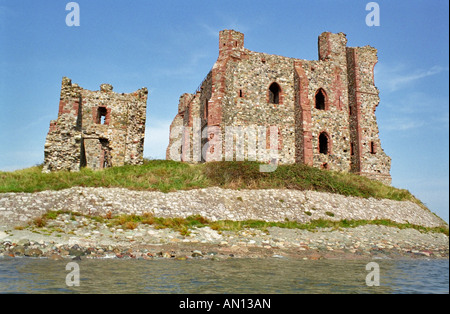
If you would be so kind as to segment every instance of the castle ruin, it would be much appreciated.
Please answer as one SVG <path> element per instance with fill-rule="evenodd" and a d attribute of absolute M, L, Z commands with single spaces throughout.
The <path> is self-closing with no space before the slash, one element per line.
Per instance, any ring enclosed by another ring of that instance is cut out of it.
<path fill-rule="evenodd" d="M 391 160 L 382 149 L 375 113 L 380 100 L 379 92 L 374 82 L 374 68 L 378 60 L 376 49 L 369 46 L 361 47 L 347 47 L 346 34 L 325 32 L 318 37 L 319 60 L 312 61 L 254 52 L 244 48 L 244 34 L 233 30 L 223 30 L 219 36 L 219 56 L 214 66 L 194 94 L 185 94 L 180 97 L 178 112 L 171 126 L 170 142 L 167 151 L 167 159 L 200 162 L 225 159 L 222 154 L 217 158 L 211 158 L 215 153 L 226 151 L 226 141 L 213 142 L 215 137 L 226 138 L 225 129 L 232 127 L 263 127 L 270 128 L 276 125 L 278 132 L 276 137 L 278 153 L 277 164 L 303 163 L 314 167 L 354 173 L 389 184 L 391 180 L 390 172 Z M 264 132 L 257 132 L 262 141 L 270 142 Z M 195 157 L 196 153 L 206 147 L 201 159 Z M 245 159 L 250 159 L 249 148 L 244 153 Z M 245 139 L 247 146 L 250 138 L 248 134 Z M 272 162 L 267 156 L 265 162 Z M 196 125 L 201 132 L 195 131 Z M 235 133 L 232 140 L 237 138 Z"/>
<path fill-rule="evenodd" d="M 148 91 L 145 87 L 131 94 L 120 94 L 113 92 L 113 87 L 108 84 L 102 84 L 99 91 L 92 91 L 81 88 L 77 84 L 73 84 L 69 78 L 64 77 L 62 83 L 58 119 L 51 122 L 45 145 L 45 155 L 43 172 L 48 172 L 64 170 L 75 172 L 84 167 L 96 170 L 129 164 L 136 165 L 143 163 L 143 157 L 147 101 Z"/>

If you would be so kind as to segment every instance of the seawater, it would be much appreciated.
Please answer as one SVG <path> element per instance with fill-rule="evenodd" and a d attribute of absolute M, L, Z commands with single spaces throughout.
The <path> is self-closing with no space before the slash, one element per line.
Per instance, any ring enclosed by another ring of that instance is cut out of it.
<path fill-rule="evenodd" d="M 232 259 L 215 261 L 207 260 L 189 260 L 185 261 L 163 260 L 87 260 L 78 261 L 80 276 L 80 287 L 68 287 L 65 280 L 70 271 L 66 270 L 67 261 L 51 261 L 43 259 L 0 259 L 0 293 L 43 294 L 47 293 L 58 294 L 74 293 L 89 294 L 268 294 L 337 294 L 341 293 L 388 294 L 449 294 L 449 260 L 374 260 L 380 267 L 380 286 L 368 287 L 365 280 L 370 271 L 366 270 L 367 261 L 331 260 L 309 261 L 280 258 L 260 259 Z"/>

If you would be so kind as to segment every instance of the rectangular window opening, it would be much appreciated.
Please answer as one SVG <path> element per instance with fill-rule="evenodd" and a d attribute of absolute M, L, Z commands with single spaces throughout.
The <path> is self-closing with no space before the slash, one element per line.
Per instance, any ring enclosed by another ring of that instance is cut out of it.
<path fill-rule="evenodd" d="M 376 154 L 376 146 L 375 142 L 371 142 L 370 147 L 370 153 L 372 154 Z"/>
<path fill-rule="evenodd" d="M 97 124 L 105 125 L 106 123 L 107 109 L 104 107 L 98 107 L 97 116 Z"/>
<path fill-rule="evenodd" d="M 209 114 L 209 100 L 207 100 L 205 101 L 204 110 L 204 119 L 207 120 L 208 120 Z"/>

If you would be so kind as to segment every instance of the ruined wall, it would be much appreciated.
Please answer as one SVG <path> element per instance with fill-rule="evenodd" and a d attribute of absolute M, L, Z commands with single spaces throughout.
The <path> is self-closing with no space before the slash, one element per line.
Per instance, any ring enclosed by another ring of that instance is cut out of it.
<path fill-rule="evenodd" d="M 199 162 L 205 161 L 205 155 L 202 151 L 202 149 L 207 142 L 206 136 L 202 136 L 202 132 L 208 123 L 210 111 L 210 101 L 212 93 L 212 75 L 210 72 L 200 85 L 200 86 L 187 105 L 186 112 L 184 119 L 184 125 L 188 127 L 184 131 L 182 146 L 183 144 L 183 151 L 182 160 L 196 163 Z"/>
<path fill-rule="evenodd" d="M 82 135 L 82 129 L 81 131 L 82 120 L 80 106 L 82 102 L 81 93 L 81 88 L 74 84 L 67 78 L 63 78 L 61 88 L 58 119 L 50 122 L 50 128 L 46 139 L 44 152 L 45 156 L 43 172 L 66 170 L 73 171 L 79 171 L 81 159 Z"/>
<path fill-rule="evenodd" d="M 228 101 L 223 107 L 223 118 L 222 122 L 224 126 L 242 126 L 265 127 L 267 131 L 272 126 L 278 126 L 278 150 L 280 163 L 294 163 L 295 159 L 294 112 L 294 100 L 295 94 L 293 82 L 293 59 L 247 51 L 246 58 L 237 62 L 233 62 L 228 75 L 233 78 L 227 93 Z M 278 85 L 279 91 L 277 103 L 270 99 L 269 88 L 274 83 Z M 266 141 L 270 140 L 266 133 Z"/>
<path fill-rule="evenodd" d="M 378 92 L 373 81 L 373 68 L 377 62 L 376 51 L 369 47 L 357 48 L 348 48 L 346 35 L 342 33 L 335 34 L 327 32 L 320 35 L 318 42 L 319 60 L 311 61 L 253 52 L 244 47 L 244 34 L 231 30 L 224 30 L 219 34 L 219 56 L 209 76 L 207 88 L 197 93 L 186 110 L 190 114 L 187 119 L 185 115 L 183 125 L 191 127 L 195 117 L 202 119 L 202 129 L 205 125 L 205 112 L 207 112 L 207 127 L 220 127 L 222 140 L 220 149 L 226 161 L 227 145 L 227 127 L 244 127 L 243 131 L 251 131 L 256 133 L 257 140 L 265 140 L 267 150 L 270 146 L 269 131 L 262 137 L 257 127 L 265 127 L 267 131 L 273 126 L 278 127 L 277 141 L 278 147 L 278 155 L 277 162 L 281 164 L 304 163 L 315 167 L 361 174 L 390 184 L 390 158 L 382 151 L 375 115 L 375 109 L 379 101 Z M 254 160 L 254 155 L 248 154 L 253 146 L 249 139 L 256 135 L 248 133 L 244 137 L 244 143 L 236 144 L 231 153 L 235 159 L 244 145 L 244 159 Z M 190 155 L 194 148 L 186 144 L 183 148 L 183 155 Z M 269 155 L 264 155 L 268 158 L 261 160 L 267 162 L 272 160 Z M 212 146 L 207 148 L 212 152 L 218 148 Z M 210 144 L 214 135 L 209 133 Z M 238 134 L 231 134 L 236 141 Z M 184 140 L 191 142 L 193 137 Z M 176 125 L 181 121 L 176 118 Z"/>
<path fill-rule="evenodd" d="M 391 163 L 390 157 L 386 155 L 381 146 L 375 112 L 379 102 L 379 91 L 376 87 L 374 81 L 374 67 L 378 61 L 376 49 L 369 46 L 358 48 L 347 48 L 348 69 L 349 77 L 350 106 L 351 108 L 350 122 L 352 132 L 351 137 L 354 144 L 354 153 L 352 165 L 352 171 L 383 182 L 389 184 L 391 183 L 390 171 Z"/>
<path fill-rule="evenodd" d="M 81 167 L 87 167 L 95 170 L 127 164 L 141 164 L 143 160 L 144 139 L 145 135 L 146 107 L 148 91 L 144 88 L 130 94 L 118 94 L 113 92 L 113 87 L 108 84 L 102 84 L 99 92 L 86 90 L 71 82 L 69 78 L 63 78 L 58 119 L 51 123 L 45 146 L 44 172 L 64 170 L 73 171 L 79 171 Z"/>
<path fill-rule="evenodd" d="M 319 60 L 309 62 L 309 68 L 304 69 L 309 82 L 308 87 L 308 98 L 310 103 L 311 113 L 311 127 L 313 158 L 313 166 L 328 169 L 342 171 L 350 171 L 350 140 L 348 114 L 348 94 L 346 48 L 347 40 L 345 34 L 341 33 L 337 34 L 327 33 L 322 34 L 319 38 Z M 328 137 L 328 154 L 320 153 L 319 135 L 324 132 Z M 316 95 L 320 90 L 325 96 L 325 101 L 324 109 L 316 109 L 317 104 Z"/>
<path fill-rule="evenodd" d="M 282 164 L 295 163 L 304 152 L 296 149 L 302 146 L 307 131 L 310 152 L 309 163 L 314 166 L 343 171 L 350 171 L 350 138 L 348 126 L 348 109 L 346 43 L 345 34 L 336 34 L 324 33 L 320 46 L 327 48 L 322 53 L 322 60 L 316 61 L 299 60 L 285 57 L 253 52 L 245 49 L 245 57 L 234 58 L 228 62 L 230 70 L 224 75 L 232 82 L 228 87 L 225 100 L 222 104 L 222 126 L 277 126 L 279 130 L 278 136 L 279 154 L 278 162 Z M 319 135 L 325 131 L 329 136 L 329 154 L 319 154 Z M 320 88 L 326 93 L 326 105 L 324 110 L 315 109 L 315 95 Z M 269 99 L 269 88 L 275 82 L 280 88 L 279 100 L 276 104 Z M 304 99 L 303 107 L 299 108 L 300 92 Z M 300 123 L 304 116 L 308 122 Z M 304 82 L 300 83 L 300 74 Z"/>
<path fill-rule="evenodd" d="M 187 126 L 189 123 L 189 104 L 192 102 L 195 95 L 186 93 L 179 98 L 178 112 L 170 127 L 170 134 L 169 143 L 168 147 L 166 151 L 166 159 L 169 160 L 182 161 L 182 149 L 184 138 L 184 126 Z"/>

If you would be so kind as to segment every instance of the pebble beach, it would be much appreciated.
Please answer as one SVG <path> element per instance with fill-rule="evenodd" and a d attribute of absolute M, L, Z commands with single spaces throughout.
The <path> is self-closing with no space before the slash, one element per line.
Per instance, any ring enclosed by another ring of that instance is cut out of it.
<path fill-rule="evenodd" d="M 226 231 L 214 230 L 209 227 L 194 228 L 186 235 L 170 228 L 160 229 L 151 225 L 140 224 L 131 230 L 109 225 L 90 216 L 85 212 L 106 213 L 106 209 L 135 214 L 139 204 L 147 204 L 147 210 L 157 214 L 176 215 L 201 214 L 227 220 L 232 215 L 251 219 L 256 211 L 247 209 L 248 216 L 244 216 L 245 208 L 253 197 L 253 208 L 266 202 L 264 214 L 286 220 L 286 213 L 292 218 L 311 219 L 308 213 L 312 212 L 318 217 L 333 209 L 336 219 L 355 218 L 355 212 L 361 213 L 369 207 L 375 209 L 367 214 L 369 218 L 375 211 L 378 218 L 398 219 L 403 210 L 402 221 L 421 220 L 427 226 L 443 224 L 441 219 L 413 203 L 382 200 L 366 200 L 315 192 L 289 191 L 226 191 L 220 194 L 221 202 L 215 203 L 214 210 L 208 211 L 211 201 L 203 203 L 199 195 L 206 195 L 213 191 L 186 191 L 166 194 L 155 192 L 136 192 L 118 189 L 99 189 L 76 188 L 63 191 L 50 191 L 32 194 L 10 193 L 0 195 L 0 218 L 0 258 L 47 258 L 52 260 L 71 259 L 165 259 L 184 260 L 193 259 L 262 258 L 270 257 L 308 259 L 363 259 L 384 258 L 389 259 L 416 258 L 440 259 L 449 257 L 449 237 L 443 233 L 421 232 L 417 230 L 375 225 L 366 225 L 353 228 L 325 228 L 314 230 L 306 230 L 271 227 L 264 230 L 247 228 L 236 231 Z M 50 210 L 62 210 L 69 208 L 84 215 L 60 214 L 41 228 L 23 222 Z M 352 204 L 347 210 L 338 204 Z M 276 206 L 268 206 L 268 196 Z M 118 204 L 118 198 L 123 200 L 121 208 Z M 14 210 L 15 205 L 21 209 Z M 171 200 L 177 200 L 170 205 Z"/>

